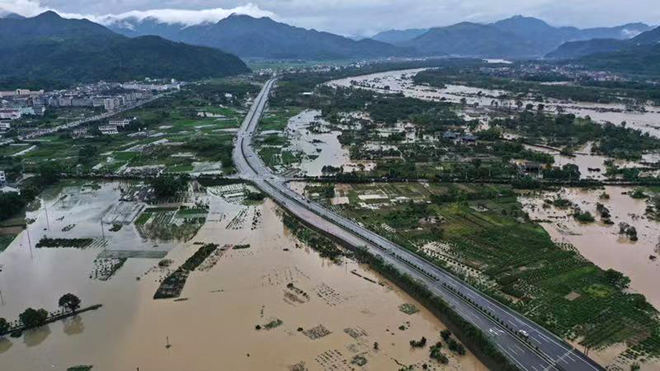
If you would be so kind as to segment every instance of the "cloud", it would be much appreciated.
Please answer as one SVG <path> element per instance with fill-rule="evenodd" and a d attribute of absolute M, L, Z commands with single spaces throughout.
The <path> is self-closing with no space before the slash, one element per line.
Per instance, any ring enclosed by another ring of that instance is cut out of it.
<path fill-rule="evenodd" d="M 621 32 L 623 37 L 626 38 L 632 38 L 637 36 L 641 33 L 637 30 L 623 29 Z"/>
<path fill-rule="evenodd" d="M 211 22 L 216 22 L 227 17 L 232 14 L 242 14 L 249 15 L 253 17 L 277 17 L 274 13 L 260 9 L 258 6 L 250 3 L 246 5 L 227 9 L 220 8 L 197 10 L 165 9 L 158 9 L 142 11 L 133 11 L 117 14 L 111 14 L 99 16 L 88 16 L 89 19 L 102 24 L 110 24 L 129 19 L 133 19 L 141 21 L 147 18 L 156 19 L 162 23 L 175 24 L 181 24 L 187 26 Z"/>
<path fill-rule="evenodd" d="M 0 0 L 0 14 L 14 13 L 26 16 L 33 16 L 39 14 L 48 9 L 41 6 L 40 2 L 29 0 Z"/>
<path fill-rule="evenodd" d="M 159 20 L 162 23 L 175 24 L 179 24 L 187 26 L 210 22 L 216 22 L 233 14 L 243 14 L 255 17 L 267 17 L 276 18 L 276 15 L 272 12 L 260 9 L 258 5 L 250 3 L 226 9 L 222 8 L 202 9 L 198 10 L 178 9 L 168 9 L 134 10 L 117 14 L 110 14 L 98 15 L 92 14 L 70 13 L 42 5 L 40 2 L 32 0 L 0 0 L 0 14 L 14 13 L 29 17 L 35 16 L 45 11 L 51 10 L 55 11 L 63 17 L 79 19 L 85 18 L 98 23 L 106 25 L 123 21 L 128 19 L 141 21 L 147 18 Z"/>

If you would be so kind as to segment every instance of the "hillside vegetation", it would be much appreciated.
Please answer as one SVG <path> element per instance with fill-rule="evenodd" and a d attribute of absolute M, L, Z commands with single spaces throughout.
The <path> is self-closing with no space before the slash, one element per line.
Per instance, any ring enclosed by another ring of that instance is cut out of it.
<path fill-rule="evenodd" d="M 119 35 L 97 24 L 84 20 L 73 20 L 63 19 L 51 11 L 33 18 L 21 19 L 0 19 L 0 81 L 27 82 L 37 80 L 53 83 L 68 83 L 85 82 L 101 80 L 120 81 L 149 77 L 154 78 L 175 78 L 185 80 L 191 80 L 212 77 L 221 77 L 249 72 L 247 66 L 237 57 L 216 49 L 188 45 L 170 41 L 154 36 L 137 37 L 133 39 Z"/>

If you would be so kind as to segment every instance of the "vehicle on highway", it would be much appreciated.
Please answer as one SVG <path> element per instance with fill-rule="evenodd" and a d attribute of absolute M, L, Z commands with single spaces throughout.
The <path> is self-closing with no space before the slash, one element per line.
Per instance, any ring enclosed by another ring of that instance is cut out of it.
<path fill-rule="evenodd" d="M 286 182 L 273 174 L 261 161 L 248 139 L 234 150 L 234 158 L 240 166 L 241 176 L 250 181 L 282 206 L 287 211 L 320 230 L 325 231 L 348 246 L 363 247 L 376 256 L 422 283 L 434 294 L 446 301 L 451 307 L 476 327 L 486 332 L 494 326 L 499 326 L 504 321 L 508 321 L 511 325 L 493 340 L 498 349 L 522 370 L 559 370 L 598 371 L 604 369 L 585 355 L 522 315 L 500 304 L 441 268 L 365 228 L 363 223 L 346 219 L 330 210 L 326 209 L 287 187 Z M 245 119 L 239 134 L 248 135 L 256 129 L 273 84 L 271 80 L 264 87 L 255 103 L 259 109 Z M 563 364 L 558 368 L 558 361 L 571 364 Z M 450 291 L 449 285 L 455 288 Z"/>

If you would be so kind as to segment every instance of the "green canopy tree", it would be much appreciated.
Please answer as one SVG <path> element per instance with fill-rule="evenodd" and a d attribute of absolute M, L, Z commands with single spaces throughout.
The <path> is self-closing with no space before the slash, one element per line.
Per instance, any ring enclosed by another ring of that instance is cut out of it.
<path fill-rule="evenodd" d="M 19 318 L 22 323 L 29 328 L 39 327 L 45 323 L 48 317 L 48 312 L 44 309 L 38 309 L 38 310 L 31 308 L 27 308 L 24 312 L 19 315 Z"/>
<path fill-rule="evenodd" d="M 61 307 L 67 310 L 72 312 L 76 310 L 80 307 L 81 301 L 77 296 L 70 293 L 67 293 L 60 298 L 58 304 Z"/>
<path fill-rule="evenodd" d="M 8 321 L 4 318 L 0 317 L 0 334 L 7 332 L 9 329 L 9 325 Z"/>

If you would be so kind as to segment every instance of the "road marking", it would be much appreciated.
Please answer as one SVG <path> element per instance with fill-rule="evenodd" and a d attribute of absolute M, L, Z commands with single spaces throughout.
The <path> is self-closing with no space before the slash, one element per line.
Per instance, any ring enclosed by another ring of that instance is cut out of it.
<path fill-rule="evenodd" d="M 546 342 L 550 342 L 548 338 L 543 334 L 539 332 L 537 332 L 537 333 L 542 340 Z"/>
<path fill-rule="evenodd" d="M 499 344 L 496 345 L 504 352 L 504 353 L 508 355 L 509 359 L 512 359 L 516 363 L 524 370 L 529 371 L 521 362 L 519 362 L 517 358 L 512 355 L 508 352 Z"/>
<path fill-rule="evenodd" d="M 405 250 L 382 237 L 355 224 L 355 222 L 336 214 L 332 211 L 314 203 L 310 203 L 303 197 L 290 191 L 279 179 L 274 177 L 255 153 L 251 142 L 252 134 L 241 133 L 241 146 L 243 158 L 240 163 L 244 162 L 250 169 L 243 169 L 254 173 L 259 185 L 265 188 L 274 195 L 279 195 L 282 205 L 293 205 L 292 212 L 297 215 L 307 215 L 319 218 L 325 224 L 330 224 L 330 228 L 321 228 L 327 231 L 334 230 L 337 237 L 348 242 L 364 242 L 373 251 L 383 250 L 394 255 L 398 261 L 397 265 L 427 283 L 435 294 L 445 298 L 451 298 L 452 307 L 470 308 L 465 318 L 479 328 L 488 328 L 492 322 L 499 326 L 493 319 L 487 317 L 472 303 L 439 286 L 436 282 L 430 282 L 426 276 L 430 276 L 430 280 L 446 282 L 480 305 L 486 307 L 508 322 L 515 328 L 524 328 L 537 333 L 544 342 L 557 344 L 562 350 L 569 350 L 565 357 L 575 361 L 570 355 L 570 349 L 565 343 L 559 343 L 545 336 L 536 329 L 546 330 L 525 318 L 519 319 L 520 314 L 494 301 L 444 270 L 435 266 L 426 260 Z M 255 101 L 249 113 L 252 117 L 246 118 L 241 130 L 254 131 L 265 108 L 269 91 L 275 81 L 271 81 L 264 88 Z M 538 354 L 530 347 L 531 355 L 536 355 L 541 365 L 548 363 L 550 369 L 555 367 L 545 359 L 547 355 L 543 352 Z M 496 345 L 524 370 L 528 369 L 499 344 Z M 514 342 L 506 346 L 513 345 L 525 354 L 528 352 Z M 521 341 L 514 333 L 506 339 Z M 422 266 L 431 273 L 423 273 L 416 266 Z M 261 179 L 264 173 L 273 180 L 273 184 L 267 179 Z M 537 359 L 526 357 L 525 362 L 532 363 Z M 587 363 L 583 357 L 578 359 Z M 398 255 L 389 250 L 396 250 Z M 519 354 L 514 350 L 509 348 L 515 354 Z M 246 144 L 243 137 L 248 139 Z M 255 160 L 258 164 L 252 165 Z M 247 157 L 246 152 L 251 153 Z M 265 184 L 259 184 L 262 180 Z M 551 353 L 557 353 L 557 349 Z"/>

